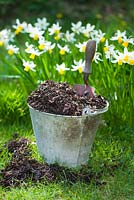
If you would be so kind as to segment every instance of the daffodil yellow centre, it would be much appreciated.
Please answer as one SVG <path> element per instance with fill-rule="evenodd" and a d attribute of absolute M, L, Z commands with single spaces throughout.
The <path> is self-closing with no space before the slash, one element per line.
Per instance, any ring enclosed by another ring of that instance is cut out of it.
<path fill-rule="evenodd" d="M 100 39 L 100 43 L 101 41 L 102 43 L 105 41 L 105 37 L 103 37 Z"/>
<path fill-rule="evenodd" d="M 60 34 L 58 34 L 53 38 L 58 41 L 59 39 L 60 41 Z"/>
<path fill-rule="evenodd" d="M 29 51 L 30 49 L 28 46 L 25 50 L 25 51 Z"/>
<path fill-rule="evenodd" d="M 51 54 L 53 52 L 52 49 L 48 49 L 49 54 Z"/>
<path fill-rule="evenodd" d="M 65 55 L 65 50 L 63 49 L 61 49 L 60 52 L 61 55 Z"/>
<path fill-rule="evenodd" d="M 88 32 L 84 32 L 83 35 L 86 37 L 88 37 Z"/>
<path fill-rule="evenodd" d="M 78 69 L 79 73 L 82 73 L 83 71 L 83 69 L 81 65 Z"/>
<path fill-rule="evenodd" d="M 4 42 L 2 41 L 0 41 L 0 46 L 3 46 L 4 44 Z"/>
<path fill-rule="evenodd" d="M 118 60 L 118 65 L 122 65 L 122 63 L 123 63 L 121 59 Z"/>
<path fill-rule="evenodd" d="M 64 75 L 65 71 L 62 69 L 60 69 L 59 72 L 60 75 Z"/>
<path fill-rule="evenodd" d="M 122 37 L 118 37 L 118 43 L 122 43 L 123 40 Z"/>
<path fill-rule="evenodd" d="M 63 17 L 63 14 L 61 13 L 57 13 L 56 16 L 59 20 L 60 19 Z"/>
<path fill-rule="evenodd" d="M 28 72 L 30 70 L 30 66 L 25 66 L 24 70 Z"/>
<path fill-rule="evenodd" d="M 127 55 L 124 56 L 124 61 L 127 62 L 128 62 L 129 58 L 129 56 Z"/>
<path fill-rule="evenodd" d="M 15 31 L 15 33 L 16 35 L 20 33 L 23 29 L 23 28 L 20 24 L 20 27 L 19 25 Z"/>
<path fill-rule="evenodd" d="M 38 40 L 39 37 L 38 34 L 35 34 L 34 36 L 34 40 Z"/>
<path fill-rule="evenodd" d="M 37 47 L 41 50 L 43 50 L 45 46 L 44 44 L 41 44 Z"/>
<path fill-rule="evenodd" d="M 134 59 L 130 59 L 129 62 L 130 65 L 134 65 Z"/>
<path fill-rule="evenodd" d="M 86 46 L 83 46 L 82 48 L 82 52 L 85 52 Z"/>
<path fill-rule="evenodd" d="M 54 32 L 57 36 L 60 32 L 60 30 L 55 30 Z"/>
<path fill-rule="evenodd" d="M 121 44 L 125 47 L 128 47 L 128 42 L 126 41 Z"/>
<path fill-rule="evenodd" d="M 104 52 L 107 52 L 108 51 L 108 47 L 104 47 Z"/>
<path fill-rule="evenodd" d="M 30 54 L 30 59 L 34 59 L 35 58 L 35 54 Z"/>
<path fill-rule="evenodd" d="M 8 52 L 9 55 L 13 55 L 14 53 L 15 52 L 11 49 L 9 49 Z"/>

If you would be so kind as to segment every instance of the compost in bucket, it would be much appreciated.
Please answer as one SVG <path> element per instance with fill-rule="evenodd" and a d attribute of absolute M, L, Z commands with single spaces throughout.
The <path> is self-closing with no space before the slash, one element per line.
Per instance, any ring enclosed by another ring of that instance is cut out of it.
<path fill-rule="evenodd" d="M 105 98 L 104 98 L 100 95 L 95 94 L 93 97 L 85 96 L 87 95 L 81 96 L 79 96 L 75 90 L 67 83 L 66 82 L 62 83 L 56 83 L 52 80 L 48 80 L 40 85 L 36 90 L 32 92 L 28 98 L 28 104 L 33 108 L 42 112 L 46 112 L 49 113 L 62 115 L 77 116 L 81 116 L 82 114 L 83 109 L 88 106 L 91 110 L 97 110 L 105 108 L 107 106 L 107 102 Z"/>

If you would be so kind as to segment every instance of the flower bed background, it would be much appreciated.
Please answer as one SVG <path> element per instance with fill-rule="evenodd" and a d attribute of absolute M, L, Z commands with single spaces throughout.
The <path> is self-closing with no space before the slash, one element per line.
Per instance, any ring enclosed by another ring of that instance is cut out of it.
<path fill-rule="evenodd" d="M 134 39 L 126 30 L 122 31 L 118 30 L 109 34 L 104 32 L 100 29 L 96 28 L 96 26 L 89 23 L 83 24 L 80 20 L 77 23 L 71 22 L 69 29 L 65 29 L 64 24 L 60 21 L 55 21 L 54 23 L 50 23 L 46 18 L 38 18 L 35 23 L 27 23 L 26 21 L 22 22 L 18 19 L 16 21 L 9 29 L 5 28 L 0 31 L 1 67 L 0 71 L 2 75 L 19 75 L 25 92 L 27 96 L 37 85 L 45 80 L 65 81 L 72 85 L 76 83 L 82 84 L 82 72 L 84 64 L 84 56 L 86 44 L 89 39 L 97 41 L 97 47 L 92 66 L 92 74 L 89 81 L 92 86 L 96 88 L 96 93 L 100 93 L 107 98 L 110 103 L 110 109 L 106 116 L 107 120 L 107 123 L 117 126 L 126 124 L 132 127 L 133 125 L 134 111 L 134 100 L 133 102 L 134 94 L 134 53 L 133 49 L 134 43 Z"/>

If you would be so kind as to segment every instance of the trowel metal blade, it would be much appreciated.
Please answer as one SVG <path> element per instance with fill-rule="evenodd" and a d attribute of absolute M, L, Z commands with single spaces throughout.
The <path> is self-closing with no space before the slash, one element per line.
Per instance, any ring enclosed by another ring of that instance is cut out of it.
<path fill-rule="evenodd" d="M 90 86 L 80 85 L 82 84 L 77 84 L 73 86 L 74 90 L 76 91 L 79 96 L 86 96 L 93 97 L 94 95 L 94 88 Z"/>

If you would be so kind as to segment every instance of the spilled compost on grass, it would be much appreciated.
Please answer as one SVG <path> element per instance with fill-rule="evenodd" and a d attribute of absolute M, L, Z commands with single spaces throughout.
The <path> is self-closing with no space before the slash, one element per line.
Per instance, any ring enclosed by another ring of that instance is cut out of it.
<path fill-rule="evenodd" d="M 3 168 L 0 172 L 0 185 L 4 187 L 16 187 L 22 184 L 26 183 L 30 180 L 33 182 L 38 182 L 43 181 L 44 184 L 61 181 L 63 181 L 70 184 L 76 183 L 77 181 L 81 181 L 87 183 L 91 183 L 89 182 L 94 181 L 96 185 L 100 185 L 105 184 L 105 182 L 101 180 L 101 178 L 103 173 L 101 172 L 97 173 L 93 172 L 89 167 L 87 171 L 83 168 L 77 171 L 74 171 L 70 169 L 63 167 L 60 166 L 56 164 L 49 165 L 46 163 L 42 163 L 31 157 L 30 141 L 25 138 L 21 138 L 19 139 L 14 139 L 8 142 L 5 146 L 3 147 L 8 149 L 9 153 L 11 153 L 12 154 L 11 159 L 7 164 L 4 169 Z"/>

